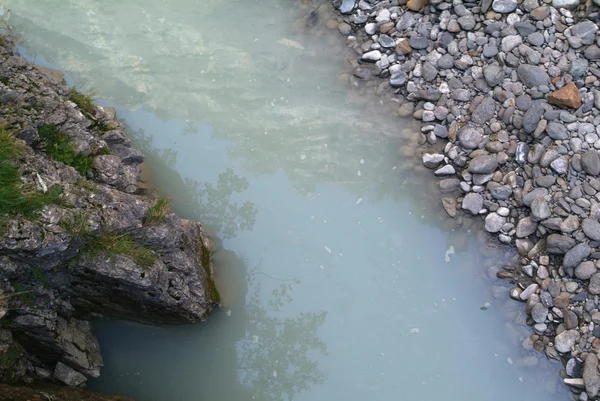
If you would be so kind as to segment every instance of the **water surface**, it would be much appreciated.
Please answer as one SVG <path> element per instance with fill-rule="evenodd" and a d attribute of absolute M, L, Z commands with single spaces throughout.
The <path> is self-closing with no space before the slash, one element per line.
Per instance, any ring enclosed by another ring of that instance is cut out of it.
<path fill-rule="evenodd" d="M 530 350 L 523 306 L 508 299 L 506 284 L 495 280 L 494 272 L 511 254 L 477 239 L 478 226 L 471 221 L 449 220 L 443 215 L 433 179 L 418 162 L 416 126 L 391 114 L 398 106 L 389 95 L 367 97 L 366 85 L 340 74 L 348 69 L 344 40 L 326 26 L 328 4 L 320 10 L 317 26 L 307 29 L 305 20 L 295 23 L 313 8 L 289 0 L 239 1 L 206 0 L 52 1 L 1 0 L 11 11 L 11 22 L 29 58 L 65 69 L 72 82 L 94 87 L 100 103 L 114 106 L 148 159 L 146 177 L 158 191 L 173 198 L 175 210 L 184 217 L 203 220 L 217 237 L 214 256 L 225 307 L 213 313 L 207 324 L 179 327 L 150 327 L 121 322 L 97 322 L 96 327 L 106 364 L 101 377 L 90 384 L 94 389 L 125 394 L 142 401 L 318 400 L 333 399 L 358 400 L 418 399 L 473 400 L 564 400 L 568 396 L 558 380 L 559 365 Z"/>

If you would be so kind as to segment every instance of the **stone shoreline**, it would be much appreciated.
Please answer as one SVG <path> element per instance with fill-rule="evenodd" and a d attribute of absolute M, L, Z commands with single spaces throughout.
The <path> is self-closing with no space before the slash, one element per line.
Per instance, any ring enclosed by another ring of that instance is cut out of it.
<path fill-rule="evenodd" d="M 84 387 L 88 377 L 98 377 L 103 363 L 98 344 L 88 320 L 96 316 L 154 324 L 181 324 L 203 321 L 219 300 L 212 278 L 211 244 L 201 223 L 178 218 L 170 209 L 168 201 L 138 186 L 144 156 L 133 147 L 113 109 L 95 106 L 89 97 L 65 85 L 60 75 L 23 61 L 17 53 L 9 36 L 0 36 L 0 181 L 1 185 L 0 212 L 0 383 L 13 384 L 45 382 L 43 387 L 6 387 L 0 384 L 0 399 L 54 399 L 126 400 L 122 397 L 112 397 L 58 386 Z"/>
<path fill-rule="evenodd" d="M 338 29 L 356 55 L 350 84 L 356 86 L 373 77 L 382 81 L 379 89 L 393 91 L 400 117 L 412 116 L 422 123 L 415 142 L 422 146 L 422 162 L 439 180 L 442 206 L 450 217 L 481 216 L 484 228 L 501 242 L 515 247 L 521 256 L 519 263 L 498 270 L 497 276 L 514 282 L 510 297 L 525 303 L 532 332 L 530 342 L 533 348 L 565 364 L 561 376 L 577 401 L 598 399 L 600 384 L 598 354 L 600 348 L 600 187 L 600 42 L 598 35 L 599 9 L 593 2 L 581 3 L 577 0 L 487 0 L 479 1 L 411 0 L 333 0 L 333 6 L 338 12 L 337 24 L 328 21 L 326 26 Z"/>

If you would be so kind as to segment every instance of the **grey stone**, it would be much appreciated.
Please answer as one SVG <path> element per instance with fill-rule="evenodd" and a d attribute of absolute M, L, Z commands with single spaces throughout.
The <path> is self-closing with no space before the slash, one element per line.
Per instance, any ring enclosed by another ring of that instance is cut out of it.
<path fill-rule="evenodd" d="M 587 218 L 589 219 L 584 219 L 581 225 L 583 231 L 587 237 L 595 241 L 600 241 L 600 224 L 598 221 L 591 219 Z"/>
<path fill-rule="evenodd" d="M 495 156 L 491 155 L 482 155 L 476 157 L 469 162 L 468 171 L 473 174 L 488 174 L 494 172 L 498 166 L 498 162 Z"/>
<path fill-rule="evenodd" d="M 547 237 L 547 250 L 549 254 L 563 255 L 575 246 L 576 242 L 574 239 L 569 236 L 565 235 L 556 234 L 552 234 Z"/>
<path fill-rule="evenodd" d="M 389 81 L 391 86 L 396 88 L 404 86 L 406 84 L 408 77 L 407 73 L 403 71 L 399 71 L 392 75 L 391 76 Z"/>
<path fill-rule="evenodd" d="M 533 307 L 531 314 L 531 315 L 533 319 L 536 323 L 543 323 L 546 321 L 548 313 L 548 308 L 546 307 L 541 303 L 536 303 Z"/>
<path fill-rule="evenodd" d="M 584 52 L 584 56 L 587 60 L 592 61 L 596 61 L 600 59 L 600 48 L 596 45 L 592 45 L 585 48 Z"/>
<path fill-rule="evenodd" d="M 452 99 L 464 102 L 466 102 L 470 101 L 471 97 L 469 90 L 460 88 L 453 91 L 452 91 L 451 95 Z"/>
<path fill-rule="evenodd" d="M 583 45 L 589 45 L 593 44 L 596 38 L 596 33 L 598 28 L 594 22 L 590 21 L 584 21 L 578 23 L 570 28 L 570 33 L 574 36 L 580 38 Z"/>
<path fill-rule="evenodd" d="M 432 169 L 438 167 L 440 163 L 444 160 L 444 155 L 442 154 L 434 154 L 425 153 L 422 157 L 423 164 L 427 167 Z"/>
<path fill-rule="evenodd" d="M 578 279 L 583 280 L 589 280 L 592 276 L 592 275 L 596 273 L 597 270 L 593 261 L 584 261 L 579 264 L 575 269 L 575 275 Z"/>
<path fill-rule="evenodd" d="M 392 48 L 396 46 L 396 43 L 394 39 L 389 36 L 385 34 L 381 34 L 378 39 L 378 41 L 381 45 L 382 47 L 387 48 Z"/>
<path fill-rule="evenodd" d="M 368 61 L 371 62 L 375 62 L 381 59 L 382 55 L 380 51 L 378 50 L 372 50 L 362 55 L 362 60 Z"/>
<path fill-rule="evenodd" d="M 519 220 L 516 229 L 516 234 L 517 238 L 523 238 L 527 237 L 531 235 L 536 231 L 537 227 L 537 223 L 530 217 L 526 217 Z"/>
<path fill-rule="evenodd" d="M 467 149 L 476 149 L 483 139 L 483 129 L 479 127 L 475 127 L 470 125 L 465 125 L 458 133 L 458 139 L 461 146 Z"/>
<path fill-rule="evenodd" d="M 451 165 L 448 164 L 436 170 L 434 173 L 437 176 L 453 175 L 456 173 L 455 168 Z"/>
<path fill-rule="evenodd" d="M 577 7 L 580 3 L 580 1 L 578 0 L 552 0 L 552 6 L 558 9 L 559 8 L 573 9 Z"/>
<path fill-rule="evenodd" d="M 503 81 L 504 77 L 504 70 L 499 65 L 495 64 L 490 64 L 492 65 L 487 65 L 483 67 L 483 72 L 484 78 L 487 84 L 491 87 L 497 86 Z"/>
<path fill-rule="evenodd" d="M 503 185 L 498 187 L 492 188 L 490 192 L 494 199 L 501 200 L 506 200 L 510 198 L 513 192 L 512 188 L 508 185 Z"/>
<path fill-rule="evenodd" d="M 523 198 L 523 202 L 526 206 L 531 207 L 533 200 L 537 198 L 542 198 L 548 195 L 548 190 L 544 188 L 535 188 L 530 192 L 526 194 Z"/>
<path fill-rule="evenodd" d="M 555 338 L 555 347 L 558 352 L 563 353 L 568 353 L 575 344 L 579 340 L 580 336 L 579 332 L 575 330 L 566 330 L 559 334 Z"/>
<path fill-rule="evenodd" d="M 600 154 L 595 150 L 591 150 L 586 152 L 582 155 L 581 160 L 582 167 L 586 173 L 591 175 L 596 176 L 600 174 Z"/>
<path fill-rule="evenodd" d="M 469 31 L 473 29 L 475 27 L 476 23 L 474 17 L 471 15 L 464 15 L 466 16 L 459 17 L 457 21 L 460 26 L 463 30 Z"/>
<path fill-rule="evenodd" d="M 565 126 L 555 121 L 552 121 L 547 124 L 546 129 L 547 134 L 553 139 L 558 140 L 567 140 L 570 136 Z"/>
<path fill-rule="evenodd" d="M 539 32 L 534 32 L 527 36 L 527 40 L 531 45 L 536 46 L 541 46 L 543 45 L 545 40 L 543 34 Z"/>
<path fill-rule="evenodd" d="M 570 74 L 576 79 L 581 77 L 585 75 L 588 69 L 589 64 L 587 60 L 579 58 L 578 58 L 571 63 L 571 67 L 569 71 Z"/>
<path fill-rule="evenodd" d="M 562 232 L 567 233 L 577 230 L 579 227 L 579 220 L 576 216 L 570 215 L 561 223 L 562 224 L 560 228 Z"/>
<path fill-rule="evenodd" d="M 429 42 L 427 38 L 428 37 L 420 36 L 411 36 L 409 39 L 409 43 L 412 49 L 420 50 L 428 48 Z"/>
<path fill-rule="evenodd" d="M 475 215 L 478 214 L 483 207 L 483 198 L 480 194 L 476 193 L 468 193 L 464 198 L 462 204 L 462 209 L 466 210 Z"/>
<path fill-rule="evenodd" d="M 529 87 L 534 87 L 542 85 L 550 85 L 550 78 L 544 67 L 527 64 L 520 64 L 517 69 L 517 73 L 518 77 L 523 84 Z"/>
<path fill-rule="evenodd" d="M 69 386 L 76 387 L 82 386 L 87 382 L 87 378 L 82 374 L 70 367 L 60 362 L 58 362 L 55 367 L 54 374 L 54 378 L 59 381 Z"/>
<path fill-rule="evenodd" d="M 500 13 L 509 13 L 515 10 L 518 4 L 516 0 L 493 0 L 492 4 L 492 8 L 495 12 Z"/>
<path fill-rule="evenodd" d="M 600 294 L 600 272 L 592 275 L 588 287 L 589 294 L 598 295 Z"/>
<path fill-rule="evenodd" d="M 477 124 L 483 125 L 490 121 L 495 114 L 495 110 L 496 102 L 492 98 L 486 97 L 481 102 L 476 108 L 474 112 L 473 112 L 471 116 L 471 120 Z"/>
<path fill-rule="evenodd" d="M 501 216 L 494 212 L 487 214 L 485 221 L 485 230 L 491 233 L 496 233 L 500 231 L 504 224 L 506 224 L 506 218 Z"/>
<path fill-rule="evenodd" d="M 596 397 L 600 389 L 600 376 L 598 373 L 598 357 L 596 353 L 591 352 L 586 356 L 583 367 L 582 376 L 584 381 L 585 387 L 586 392 L 589 397 Z"/>
<path fill-rule="evenodd" d="M 439 60 L 438 58 L 437 64 L 438 68 L 443 69 L 451 69 L 454 65 L 454 58 L 449 54 L 444 54 Z"/>
<path fill-rule="evenodd" d="M 534 221 L 540 221 L 548 218 L 551 214 L 551 210 L 547 202 L 544 198 L 537 198 L 533 200 L 531 206 L 531 210 L 532 216 Z"/>
<path fill-rule="evenodd" d="M 591 254 L 591 248 L 588 244 L 584 243 L 580 243 L 574 247 L 566 253 L 563 259 L 563 268 L 574 268 L 586 258 Z"/>
<path fill-rule="evenodd" d="M 504 52 L 509 52 L 515 48 L 516 47 L 522 44 L 522 37 L 519 35 L 510 35 L 503 38 L 501 44 L 501 50 Z"/>
<path fill-rule="evenodd" d="M 343 14 L 347 14 L 351 13 L 355 6 L 355 0 L 342 0 L 342 2 L 339 7 L 340 12 Z"/>
<path fill-rule="evenodd" d="M 568 171 L 569 165 L 569 161 L 568 157 L 564 156 L 562 156 L 552 162 L 550 166 L 557 173 L 563 175 L 561 174 L 566 174 Z"/>
<path fill-rule="evenodd" d="M 526 133 L 533 133 L 536 129 L 544 113 L 544 111 L 542 107 L 535 105 L 528 109 L 525 113 L 523 117 L 523 128 Z"/>

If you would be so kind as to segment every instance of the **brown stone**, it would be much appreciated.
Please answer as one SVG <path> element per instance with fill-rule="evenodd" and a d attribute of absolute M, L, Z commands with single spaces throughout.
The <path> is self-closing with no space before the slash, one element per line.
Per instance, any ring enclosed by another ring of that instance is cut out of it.
<path fill-rule="evenodd" d="M 379 31 L 384 34 L 388 33 L 391 29 L 395 26 L 393 22 L 388 22 L 383 24 L 379 27 Z"/>
<path fill-rule="evenodd" d="M 512 272 L 504 271 L 500 271 L 496 273 L 497 278 L 504 279 L 509 279 L 513 278 L 514 274 Z"/>
<path fill-rule="evenodd" d="M 403 39 L 398 43 L 396 47 L 396 51 L 397 53 L 402 55 L 406 55 L 412 52 L 412 49 L 407 39 Z"/>
<path fill-rule="evenodd" d="M 429 4 L 429 0 L 408 0 L 407 5 L 408 8 L 413 11 L 419 11 Z"/>
<path fill-rule="evenodd" d="M 567 310 L 563 311 L 565 325 L 566 329 L 572 329 L 578 326 L 578 318 L 576 314 L 572 311 L 570 310 Z"/>
<path fill-rule="evenodd" d="M 554 306 L 560 309 L 562 309 L 566 308 L 569 304 L 569 296 L 568 294 L 563 292 L 557 296 L 553 299 Z"/>
<path fill-rule="evenodd" d="M 576 86 L 572 81 L 562 88 L 558 90 L 547 95 L 547 101 L 551 104 L 564 108 L 572 108 L 577 109 L 582 105 L 582 101 L 581 94 Z"/>

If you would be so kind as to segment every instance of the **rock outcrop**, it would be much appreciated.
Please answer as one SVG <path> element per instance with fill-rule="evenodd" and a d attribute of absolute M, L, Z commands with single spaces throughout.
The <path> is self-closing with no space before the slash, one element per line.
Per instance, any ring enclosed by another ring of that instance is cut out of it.
<path fill-rule="evenodd" d="M 201 224 L 180 218 L 170 211 L 168 199 L 155 197 L 137 186 L 144 155 L 133 148 L 113 110 L 95 106 L 89 97 L 65 85 L 22 59 L 8 46 L 0 48 L 0 214 L 0 383 L 30 383 L 41 380 L 83 388 L 88 377 L 98 377 L 103 359 L 87 318 L 98 316 L 158 324 L 192 323 L 205 320 L 210 308 L 220 302 L 213 282 L 209 241 Z M 41 390 L 0 387 L 0 399 L 45 399 Z M 91 394 L 79 397 L 77 390 L 55 390 L 62 394 L 52 399 L 101 399 Z"/>

